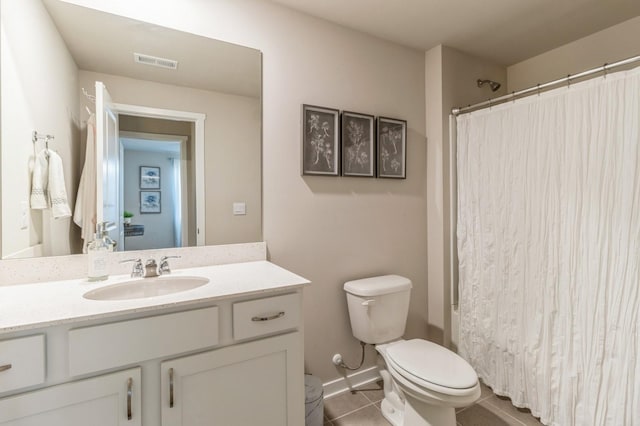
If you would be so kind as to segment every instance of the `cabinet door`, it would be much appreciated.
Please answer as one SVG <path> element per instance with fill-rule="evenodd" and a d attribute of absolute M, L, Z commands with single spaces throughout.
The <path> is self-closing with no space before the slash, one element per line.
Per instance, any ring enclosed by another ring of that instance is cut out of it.
<path fill-rule="evenodd" d="M 141 426 L 141 368 L 134 368 L 128 370 L 55 386 L 6 398 L 0 399 L 0 425 L 7 426 Z"/>
<path fill-rule="evenodd" d="M 288 334 L 237 345 L 165 362 L 161 364 L 162 383 L 161 404 L 162 426 L 245 426 L 250 425 L 273 426 L 298 426 L 304 424 L 304 390 L 303 357 L 301 333 L 295 332 Z"/>

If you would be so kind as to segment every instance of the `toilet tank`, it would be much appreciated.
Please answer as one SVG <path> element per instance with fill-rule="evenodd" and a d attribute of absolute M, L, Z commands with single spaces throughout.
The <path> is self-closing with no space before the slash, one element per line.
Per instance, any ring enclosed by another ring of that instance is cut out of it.
<path fill-rule="evenodd" d="M 412 285 L 410 279 L 397 275 L 386 275 L 351 281 L 344 284 L 344 289 L 346 293 L 351 326 L 353 335 L 360 341 L 371 344 L 383 343 L 400 338 L 404 333 L 408 312 L 410 296 Z"/>

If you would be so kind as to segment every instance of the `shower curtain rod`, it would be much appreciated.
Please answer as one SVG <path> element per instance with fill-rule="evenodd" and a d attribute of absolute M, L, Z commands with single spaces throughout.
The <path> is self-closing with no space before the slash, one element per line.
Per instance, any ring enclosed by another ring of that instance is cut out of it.
<path fill-rule="evenodd" d="M 572 80 L 592 75 L 601 72 L 606 73 L 608 70 L 635 62 L 640 61 L 640 55 L 609 64 L 606 63 L 602 66 L 578 73 L 574 75 L 569 74 L 567 77 L 562 78 L 534 86 L 492 99 L 463 107 L 453 108 L 451 112 L 454 116 L 480 109 L 493 106 L 513 99 L 525 95 L 536 93 L 543 89 L 553 86 L 568 82 Z"/>

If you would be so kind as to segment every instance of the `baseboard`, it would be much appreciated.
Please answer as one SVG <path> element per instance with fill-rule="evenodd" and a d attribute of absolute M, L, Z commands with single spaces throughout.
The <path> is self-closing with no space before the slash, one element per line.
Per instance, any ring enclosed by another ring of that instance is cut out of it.
<path fill-rule="evenodd" d="M 344 393 L 354 388 L 373 382 L 380 380 L 381 378 L 377 367 L 373 366 L 364 370 L 356 372 L 334 380 L 327 382 L 323 384 L 324 395 L 324 399 Z"/>

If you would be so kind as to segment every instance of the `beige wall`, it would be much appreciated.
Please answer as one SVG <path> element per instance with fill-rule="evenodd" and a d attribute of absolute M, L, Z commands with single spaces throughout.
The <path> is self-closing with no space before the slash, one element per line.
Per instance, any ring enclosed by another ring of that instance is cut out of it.
<path fill-rule="evenodd" d="M 452 258 L 451 253 L 452 225 L 451 214 L 456 212 L 451 207 L 451 199 L 455 200 L 456 194 L 450 191 L 450 182 L 455 188 L 455 177 L 451 173 L 450 160 L 455 157 L 455 152 L 450 156 L 449 131 L 449 120 L 450 112 L 453 107 L 471 104 L 504 94 L 506 89 L 506 68 L 488 61 L 445 46 L 438 46 L 425 53 L 426 115 L 427 119 L 428 159 L 428 209 L 427 213 L 428 233 L 428 261 L 429 339 L 447 345 L 456 344 L 457 317 L 451 307 L 451 270 Z M 476 82 L 478 78 L 495 80 L 503 85 L 497 92 L 491 92 L 488 87 L 478 88 Z"/>
<path fill-rule="evenodd" d="M 76 93 L 77 68 L 49 16 L 40 1 L 30 0 L 2 1 L 0 10 L 2 38 L 1 52 L 2 128 L 1 132 L 2 214 L 2 257 L 28 257 L 39 254 L 52 255 L 79 253 L 81 249 L 79 228 L 72 224 L 71 218 L 53 219 L 49 210 L 28 210 L 28 229 L 21 229 L 21 203 L 29 203 L 32 157 L 45 147 L 44 142 L 39 142 L 34 146 L 31 141 L 31 133 L 34 129 L 44 134 L 52 134 L 56 138 L 49 145 L 62 157 L 66 187 L 71 209 L 73 209 L 80 174 L 79 167 L 80 156 L 78 108 Z"/>
<path fill-rule="evenodd" d="M 271 261 L 313 280 L 304 297 L 306 369 L 325 381 L 341 376 L 331 362 L 332 353 L 341 352 L 347 361 L 353 363 L 359 358 L 359 346 L 351 333 L 342 285 L 347 280 L 380 274 L 395 273 L 409 277 L 414 283 L 407 336 L 426 336 L 426 296 L 426 160 L 424 86 L 424 54 L 279 7 L 269 2 L 245 1 L 166 1 L 154 8 L 143 8 L 127 0 L 112 1 L 82 0 L 82 4 L 90 4 L 132 17 L 260 49 L 263 53 L 263 151 L 264 233 Z M 408 120 L 408 179 L 400 180 L 300 176 L 300 116 L 303 103 L 400 118 Z M 369 352 L 367 366 L 375 363 L 374 357 Z"/>
<path fill-rule="evenodd" d="M 102 81 L 106 86 L 114 102 L 205 114 L 205 186 L 206 244 L 221 244 L 257 241 L 262 238 L 261 192 L 260 103 L 259 99 L 138 80 L 117 76 L 80 70 L 79 87 L 83 87 L 92 93 L 96 81 Z M 244 201 L 247 205 L 247 215 L 234 217 L 232 210 L 233 201 Z"/>
<path fill-rule="evenodd" d="M 639 51 L 640 29 L 640 16 L 580 39 L 508 67 L 508 81 L 509 91 L 515 91 L 550 81 L 593 68 L 638 55 Z"/>

